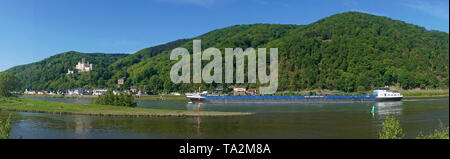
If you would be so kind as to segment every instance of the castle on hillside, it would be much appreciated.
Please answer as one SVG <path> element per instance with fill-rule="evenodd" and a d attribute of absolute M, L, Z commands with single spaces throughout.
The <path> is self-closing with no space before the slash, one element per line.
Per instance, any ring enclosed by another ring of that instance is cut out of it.
<path fill-rule="evenodd" d="M 85 62 L 85 58 L 83 58 L 81 62 L 80 60 L 77 65 L 76 65 L 74 70 L 72 70 L 68 69 L 68 73 L 66 74 L 72 74 L 76 71 L 77 72 L 88 72 L 93 70 L 93 64 L 88 63 L 90 62 Z"/>

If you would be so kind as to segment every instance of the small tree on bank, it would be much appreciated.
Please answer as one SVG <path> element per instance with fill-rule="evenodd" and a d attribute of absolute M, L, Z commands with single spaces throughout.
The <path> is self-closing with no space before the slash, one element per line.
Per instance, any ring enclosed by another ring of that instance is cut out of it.
<path fill-rule="evenodd" d="M 381 131 L 379 134 L 379 138 L 382 139 L 401 139 L 405 137 L 405 135 L 400 127 L 399 121 L 394 118 L 396 117 L 392 116 L 392 117 L 388 115 L 383 123 L 383 126 Z"/>
<path fill-rule="evenodd" d="M 18 80 L 16 76 L 9 72 L 3 72 L 5 73 L 0 73 L 0 96 L 7 97 L 13 96 L 12 95 L 10 92 L 16 90 L 18 86 L 19 85 Z"/>
<path fill-rule="evenodd" d="M 114 93 L 110 90 L 109 90 L 95 100 L 91 102 L 94 104 L 106 105 L 121 106 L 134 107 L 137 105 L 134 101 L 134 97 L 130 94 L 121 93 L 118 95 L 114 95 Z"/>

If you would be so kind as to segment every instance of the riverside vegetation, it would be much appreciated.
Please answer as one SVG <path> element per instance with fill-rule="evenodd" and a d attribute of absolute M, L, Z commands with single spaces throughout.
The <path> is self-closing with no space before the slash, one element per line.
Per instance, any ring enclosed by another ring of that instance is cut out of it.
<path fill-rule="evenodd" d="M 177 116 L 179 117 L 184 116 L 227 116 L 246 115 L 250 115 L 253 113 L 235 112 L 226 112 L 204 111 L 199 112 L 195 111 L 183 110 L 171 110 L 157 109 L 141 108 L 121 106 L 102 105 L 96 104 L 80 104 L 72 103 L 52 102 L 39 100 L 19 98 L 15 97 L 4 98 L 0 97 L 0 110 L 20 111 L 25 112 L 34 112 L 56 114 L 73 114 L 88 115 L 111 116 L 124 116 L 147 117 Z"/>
<path fill-rule="evenodd" d="M 0 104 L 5 103 L 9 102 L 8 101 L 5 97 L 9 97 L 13 96 L 10 92 L 14 90 L 18 87 L 17 77 L 11 73 L 7 72 L 3 73 L 0 73 Z M 4 120 L 0 118 L 0 139 L 7 139 L 9 136 L 11 128 L 11 125 L 10 125 L 12 117 L 12 114 L 9 114 L 8 118 Z"/>
<path fill-rule="evenodd" d="M 0 73 L 0 97 L 8 97 L 12 96 L 11 91 L 12 91 L 16 90 L 19 84 L 17 81 L 18 81 L 17 77 L 11 73 L 9 72 L 3 72 L 5 73 Z"/>
<path fill-rule="evenodd" d="M 383 126 L 381 131 L 379 133 L 379 138 L 382 139 L 402 139 L 406 136 L 401 128 L 398 120 L 393 116 L 386 116 L 386 120 L 383 122 Z M 415 138 L 418 139 L 449 139 L 449 127 L 445 128 L 441 123 L 441 127 L 440 129 L 436 129 L 433 131 L 435 132 L 428 135 L 424 135 L 422 132 Z"/>
<path fill-rule="evenodd" d="M 218 112 L 206 111 L 198 112 L 194 111 L 176 110 L 149 109 L 145 108 L 133 108 L 137 105 L 133 101 L 133 96 L 123 94 L 115 96 L 112 91 L 108 91 L 105 95 L 100 97 L 93 102 L 96 104 L 90 104 L 86 105 L 80 104 L 70 103 L 52 102 L 37 100 L 14 97 L 10 92 L 16 90 L 18 86 L 16 85 L 17 77 L 11 73 L 7 72 L 5 73 L 0 73 L 0 96 L 0 110 L 22 111 L 27 112 L 37 112 L 59 114 L 73 114 L 96 115 L 103 115 L 110 116 L 108 115 L 131 116 L 142 116 L 146 117 L 155 116 L 221 116 L 244 115 L 249 115 L 253 113 L 227 112 Z M 4 128 L 9 128 L 9 122 L 3 122 L 2 120 L 2 131 L 10 129 L 3 129 Z M 7 127 L 3 125 L 8 125 Z"/>
<path fill-rule="evenodd" d="M 9 114 L 8 118 L 4 120 L 0 118 L 0 139 L 8 139 L 9 137 L 10 132 L 11 128 L 11 125 L 10 125 L 12 117 L 12 114 Z"/>
<path fill-rule="evenodd" d="M 92 101 L 92 104 L 106 105 L 121 106 L 132 107 L 136 107 L 136 102 L 134 102 L 134 97 L 130 94 L 125 93 L 121 93 L 118 95 L 114 95 L 113 91 L 109 90 L 100 96 L 96 99 Z"/>

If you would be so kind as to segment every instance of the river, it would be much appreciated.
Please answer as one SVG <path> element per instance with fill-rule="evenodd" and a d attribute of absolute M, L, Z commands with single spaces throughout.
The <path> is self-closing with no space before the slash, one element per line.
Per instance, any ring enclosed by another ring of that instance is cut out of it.
<path fill-rule="evenodd" d="M 178 138 L 297 138 L 301 139 L 358 138 L 376 138 L 381 128 L 386 115 L 393 115 L 400 120 L 400 124 L 406 134 L 406 138 L 414 138 L 422 131 L 425 135 L 442 126 L 449 126 L 449 98 L 427 98 L 425 99 L 405 99 L 399 102 L 360 103 L 340 104 L 252 104 L 230 105 L 201 105 L 201 111 L 218 111 L 255 112 L 255 115 L 245 116 L 219 117 L 156 117 L 148 118 L 126 117 L 111 117 L 80 115 L 58 115 L 39 113 L 0 111 L 0 118 L 5 119 L 9 113 L 13 114 L 12 128 L 10 138 L 40 139 L 55 138 L 149 138 L 153 139 Z M 137 101 L 139 107 L 159 109 L 190 110 L 197 110 L 197 106 L 190 104 L 184 101 Z M 28 97 L 41 100 L 79 103 L 84 104 L 89 103 L 91 99 L 75 99 Z M 377 106 L 374 115 L 370 111 L 372 105 Z"/>

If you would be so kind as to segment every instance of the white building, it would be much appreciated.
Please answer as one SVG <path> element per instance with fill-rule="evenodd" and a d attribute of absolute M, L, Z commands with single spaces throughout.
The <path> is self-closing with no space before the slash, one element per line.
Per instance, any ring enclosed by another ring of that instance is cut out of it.
<path fill-rule="evenodd" d="M 88 72 L 93 70 L 93 64 L 88 63 L 90 62 L 85 62 L 85 58 L 83 58 L 81 62 L 80 60 L 76 66 L 75 65 L 75 70 L 73 70 L 68 69 L 68 73 L 66 74 L 73 74 L 76 69 L 77 72 Z"/>
<path fill-rule="evenodd" d="M 34 95 L 37 94 L 37 91 L 30 90 L 26 89 L 24 92 L 24 94 Z"/>
<path fill-rule="evenodd" d="M 93 91 L 93 95 L 100 96 L 107 92 L 109 90 L 107 89 L 94 89 Z"/>
<path fill-rule="evenodd" d="M 77 88 L 79 89 L 68 90 L 68 94 L 71 95 L 84 95 L 85 94 L 85 90 L 81 88 Z"/>

